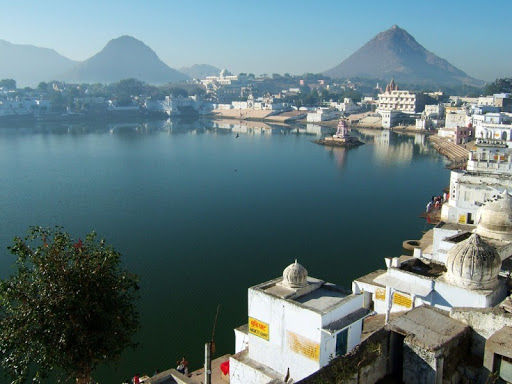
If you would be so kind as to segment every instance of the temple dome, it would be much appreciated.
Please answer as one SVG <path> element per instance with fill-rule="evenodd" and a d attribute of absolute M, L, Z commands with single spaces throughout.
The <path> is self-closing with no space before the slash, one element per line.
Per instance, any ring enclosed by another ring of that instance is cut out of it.
<path fill-rule="evenodd" d="M 296 262 L 291 264 L 283 270 L 283 278 L 282 285 L 292 288 L 300 288 L 305 286 L 308 284 L 307 280 L 308 274 L 307 270 L 300 264 Z"/>
<path fill-rule="evenodd" d="M 446 276 L 448 280 L 455 285 L 471 289 L 494 289 L 498 284 L 498 277 L 501 267 L 501 259 L 495 248 L 490 245 L 482 239 L 477 234 L 473 234 L 467 239 L 459 243 L 448 251 L 446 265 L 448 271 Z"/>
<path fill-rule="evenodd" d="M 512 240 L 512 198 L 506 189 L 497 199 L 486 203 L 481 207 L 479 209 L 477 213 L 477 226 L 476 233 L 482 236 L 499 240 Z"/>
<path fill-rule="evenodd" d="M 229 76 L 231 76 L 231 74 L 227 69 L 223 69 L 220 73 L 220 77 L 223 78 Z"/>

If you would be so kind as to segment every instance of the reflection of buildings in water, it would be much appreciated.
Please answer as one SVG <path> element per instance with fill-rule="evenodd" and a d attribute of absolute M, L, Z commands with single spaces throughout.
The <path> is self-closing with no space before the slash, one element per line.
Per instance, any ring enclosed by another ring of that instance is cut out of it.
<path fill-rule="evenodd" d="M 388 130 L 357 129 L 359 133 L 367 143 L 372 141 L 376 147 L 375 154 L 376 158 L 380 161 L 384 163 L 396 162 L 405 164 L 410 162 L 414 154 L 429 155 L 436 152 L 430 145 L 426 135 L 417 133 L 412 134 L 404 133 L 399 133 Z"/>
<path fill-rule="evenodd" d="M 375 144 L 378 146 L 388 148 L 390 144 L 391 138 L 390 140 L 391 132 L 388 130 L 382 130 L 381 132 L 380 130 L 380 135 L 375 136 Z"/>
<path fill-rule="evenodd" d="M 376 146 L 375 155 L 378 160 L 383 163 L 403 164 L 407 164 L 412 161 L 413 155 L 414 145 L 410 142 L 402 142 L 392 145 L 380 146 Z"/>
<path fill-rule="evenodd" d="M 412 138 L 405 136 L 401 136 L 389 130 L 359 130 L 364 136 L 372 137 L 375 147 L 375 157 L 382 163 L 399 163 L 404 164 L 409 163 L 412 159 L 414 150 L 414 146 Z"/>
<path fill-rule="evenodd" d="M 335 159 L 336 163 L 340 169 L 344 168 L 348 149 L 347 148 L 330 146 L 324 146 L 325 150 L 329 152 L 330 152 L 331 156 Z"/>
<path fill-rule="evenodd" d="M 170 134 L 184 134 L 188 133 L 193 134 L 201 134 L 213 132 L 213 124 L 211 121 L 202 119 L 198 120 L 174 119 L 168 119 L 161 123 L 161 130 Z"/>
<path fill-rule="evenodd" d="M 421 134 L 415 134 L 414 137 L 414 144 L 419 146 L 422 147 L 427 147 L 427 140 L 425 135 Z"/>
<path fill-rule="evenodd" d="M 437 153 L 433 146 L 430 145 L 427 135 L 421 134 L 415 134 L 414 139 L 414 144 L 419 153 L 419 154 L 426 155 Z"/>
<path fill-rule="evenodd" d="M 230 130 L 235 133 L 249 134 L 253 135 L 272 134 L 272 128 L 267 124 L 260 122 L 229 120 L 213 121 L 213 128 L 225 130 Z"/>
<path fill-rule="evenodd" d="M 334 130 L 334 128 L 330 127 L 320 126 L 320 125 L 308 123 L 305 129 L 299 130 L 300 133 L 303 133 L 313 135 L 322 136 L 320 135 L 331 134 Z"/>
<path fill-rule="evenodd" d="M 397 140 L 389 130 L 384 130 L 381 135 L 376 138 L 375 143 L 376 148 L 375 151 L 375 155 L 378 160 L 383 163 L 391 163 L 406 164 L 411 162 L 414 150 L 414 145 L 411 140 Z"/>
<path fill-rule="evenodd" d="M 147 125 L 146 125 L 142 123 L 115 123 L 111 124 L 108 124 L 108 127 L 111 134 L 120 133 L 146 133 L 148 132 Z"/>

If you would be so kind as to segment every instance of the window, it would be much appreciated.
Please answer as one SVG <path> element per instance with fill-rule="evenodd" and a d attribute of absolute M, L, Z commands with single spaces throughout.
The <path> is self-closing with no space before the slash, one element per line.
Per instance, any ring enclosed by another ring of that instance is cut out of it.
<path fill-rule="evenodd" d="M 336 356 L 338 356 L 346 354 L 347 350 L 348 334 L 348 328 L 347 328 L 337 334 L 336 337 Z"/>

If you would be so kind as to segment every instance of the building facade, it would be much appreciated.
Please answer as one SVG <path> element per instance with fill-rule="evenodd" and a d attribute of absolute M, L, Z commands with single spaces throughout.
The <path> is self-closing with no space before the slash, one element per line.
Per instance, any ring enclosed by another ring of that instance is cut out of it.
<path fill-rule="evenodd" d="M 235 329 L 236 340 L 235 342 L 236 354 L 230 358 L 230 383 L 235 384 L 256 384 L 269 383 L 276 380 L 297 382 L 327 365 L 332 358 L 349 352 L 361 341 L 362 321 L 370 312 L 365 306 L 363 294 L 354 295 L 338 286 L 308 276 L 306 270 L 296 262 L 286 268 L 281 277 L 250 288 L 248 294 L 248 326 Z"/>

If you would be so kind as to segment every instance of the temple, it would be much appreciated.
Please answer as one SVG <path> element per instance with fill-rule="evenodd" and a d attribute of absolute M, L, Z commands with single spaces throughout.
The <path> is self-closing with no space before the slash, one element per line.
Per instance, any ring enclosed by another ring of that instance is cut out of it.
<path fill-rule="evenodd" d="M 347 147 L 356 146 L 364 144 L 355 137 L 349 134 L 349 128 L 348 123 L 345 119 L 341 118 L 338 123 L 336 134 L 335 134 L 330 137 L 325 137 L 324 139 L 315 141 L 317 143 L 329 146 L 338 146 Z"/>

